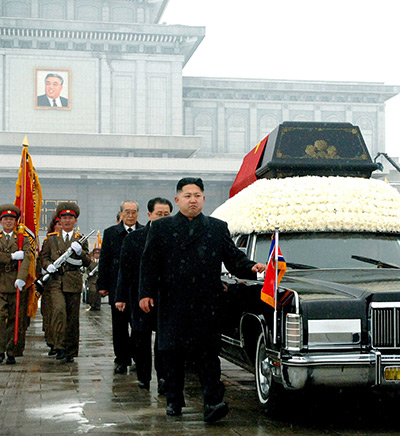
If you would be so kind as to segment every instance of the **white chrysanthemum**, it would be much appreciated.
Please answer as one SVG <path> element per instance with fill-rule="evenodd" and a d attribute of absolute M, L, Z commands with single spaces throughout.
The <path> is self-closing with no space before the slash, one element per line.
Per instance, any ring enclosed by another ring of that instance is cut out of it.
<path fill-rule="evenodd" d="M 347 177 L 328 177 L 308 176 L 277 179 L 260 179 L 249 186 L 224 203 L 213 212 L 212 216 L 226 221 L 232 234 L 247 234 L 253 232 L 269 232 L 274 230 L 277 225 L 282 232 L 305 231 L 358 231 L 381 232 L 400 232 L 400 193 L 388 184 L 379 180 Z"/>

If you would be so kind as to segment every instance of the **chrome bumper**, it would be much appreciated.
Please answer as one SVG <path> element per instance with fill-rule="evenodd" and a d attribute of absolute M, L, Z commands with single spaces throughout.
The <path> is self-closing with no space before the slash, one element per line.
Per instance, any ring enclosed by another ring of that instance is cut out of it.
<path fill-rule="evenodd" d="M 384 378 L 385 368 L 389 366 L 400 366 L 400 354 L 382 354 L 377 350 L 373 350 L 369 353 L 350 353 L 346 352 L 338 354 L 319 354 L 303 356 L 283 356 L 281 362 L 281 374 L 283 383 L 287 389 L 302 389 L 306 385 L 319 385 L 344 387 L 345 386 L 363 386 L 396 385 L 400 386 L 400 380 L 388 381 Z"/>

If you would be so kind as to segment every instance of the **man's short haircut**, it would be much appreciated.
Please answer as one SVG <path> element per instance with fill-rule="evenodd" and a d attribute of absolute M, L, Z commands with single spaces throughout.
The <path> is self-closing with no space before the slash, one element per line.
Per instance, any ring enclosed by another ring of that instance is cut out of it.
<path fill-rule="evenodd" d="M 117 221 L 121 220 L 120 219 L 120 216 L 121 212 L 119 210 L 116 216 Z"/>
<path fill-rule="evenodd" d="M 155 197 L 155 198 L 150 199 L 147 204 L 148 211 L 151 213 L 154 211 L 154 208 L 156 204 L 168 205 L 171 213 L 173 209 L 172 203 L 167 199 L 159 197 Z"/>
<path fill-rule="evenodd" d="M 125 200 L 121 202 L 120 207 L 120 212 L 122 212 L 124 208 L 125 203 L 132 203 L 136 204 L 138 213 L 139 211 L 139 205 L 136 201 L 132 200 Z"/>
<path fill-rule="evenodd" d="M 204 192 L 204 186 L 203 182 L 201 178 L 187 177 L 180 179 L 177 184 L 176 191 L 177 193 L 181 191 L 182 191 L 183 187 L 190 184 L 193 184 L 197 186 L 201 189 L 202 192 Z"/>
<path fill-rule="evenodd" d="M 47 79 L 47 78 L 51 77 L 55 77 L 60 79 L 61 81 L 61 85 L 63 85 L 64 81 L 63 77 L 61 75 L 54 73 L 48 73 L 45 78 L 45 82 Z"/>

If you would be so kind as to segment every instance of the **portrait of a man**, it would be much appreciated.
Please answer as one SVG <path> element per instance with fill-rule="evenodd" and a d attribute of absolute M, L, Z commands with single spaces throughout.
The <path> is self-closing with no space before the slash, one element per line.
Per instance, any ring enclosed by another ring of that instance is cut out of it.
<path fill-rule="evenodd" d="M 70 88 L 70 70 L 53 70 L 55 71 L 40 69 L 36 69 L 36 108 L 45 109 L 71 109 L 69 94 Z"/>

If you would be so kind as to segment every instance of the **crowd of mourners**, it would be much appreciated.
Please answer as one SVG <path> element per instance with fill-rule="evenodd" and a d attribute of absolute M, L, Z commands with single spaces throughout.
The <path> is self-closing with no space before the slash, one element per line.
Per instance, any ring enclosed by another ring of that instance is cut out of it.
<path fill-rule="evenodd" d="M 221 345 L 220 324 L 222 283 L 220 277 L 222 262 L 231 273 L 247 269 L 254 274 L 263 272 L 267 266 L 249 260 L 233 243 L 226 223 L 202 213 L 205 198 L 203 181 L 199 178 L 185 177 L 177 183 L 174 202 L 178 212 L 171 216 L 174 207 L 168 199 L 157 197 L 150 199 L 147 205 L 149 220 L 145 226 L 138 222 L 139 205 L 135 200 L 122 201 L 116 224 L 104 230 L 102 244 L 91 251 L 76 229 L 80 210 L 76 203 L 66 202 L 58 204 L 39 254 L 36 268 L 38 276 L 46 277 L 41 292 L 41 306 L 44 333 L 50 356 L 72 363 L 79 353 L 79 319 L 82 290 L 90 311 L 100 310 L 102 297 L 107 296 L 111 312 L 113 345 L 115 357 L 115 373 L 123 375 L 134 365 L 136 369 L 139 388 L 150 389 L 153 355 L 159 395 L 166 395 L 166 415 L 179 416 L 185 406 L 184 387 L 186 362 L 193 364 L 200 379 L 204 402 L 204 421 L 212 423 L 225 417 L 229 410 L 224 398 L 225 387 L 221 380 L 221 369 L 219 355 Z M 19 239 L 16 228 L 20 214 L 18 207 L 12 204 L 5 204 L 0 207 L 0 292 L 0 363 L 15 364 L 17 357 L 23 354 L 27 324 L 26 312 L 29 295 L 25 288 L 32 256 L 28 236 Z M 16 309 L 19 305 L 18 328 L 18 341 L 15 340 Z M 67 252 L 64 262 L 60 265 L 58 259 Z M 81 286 L 84 272 L 85 286 Z M 154 354 L 152 349 L 154 331 Z"/>

